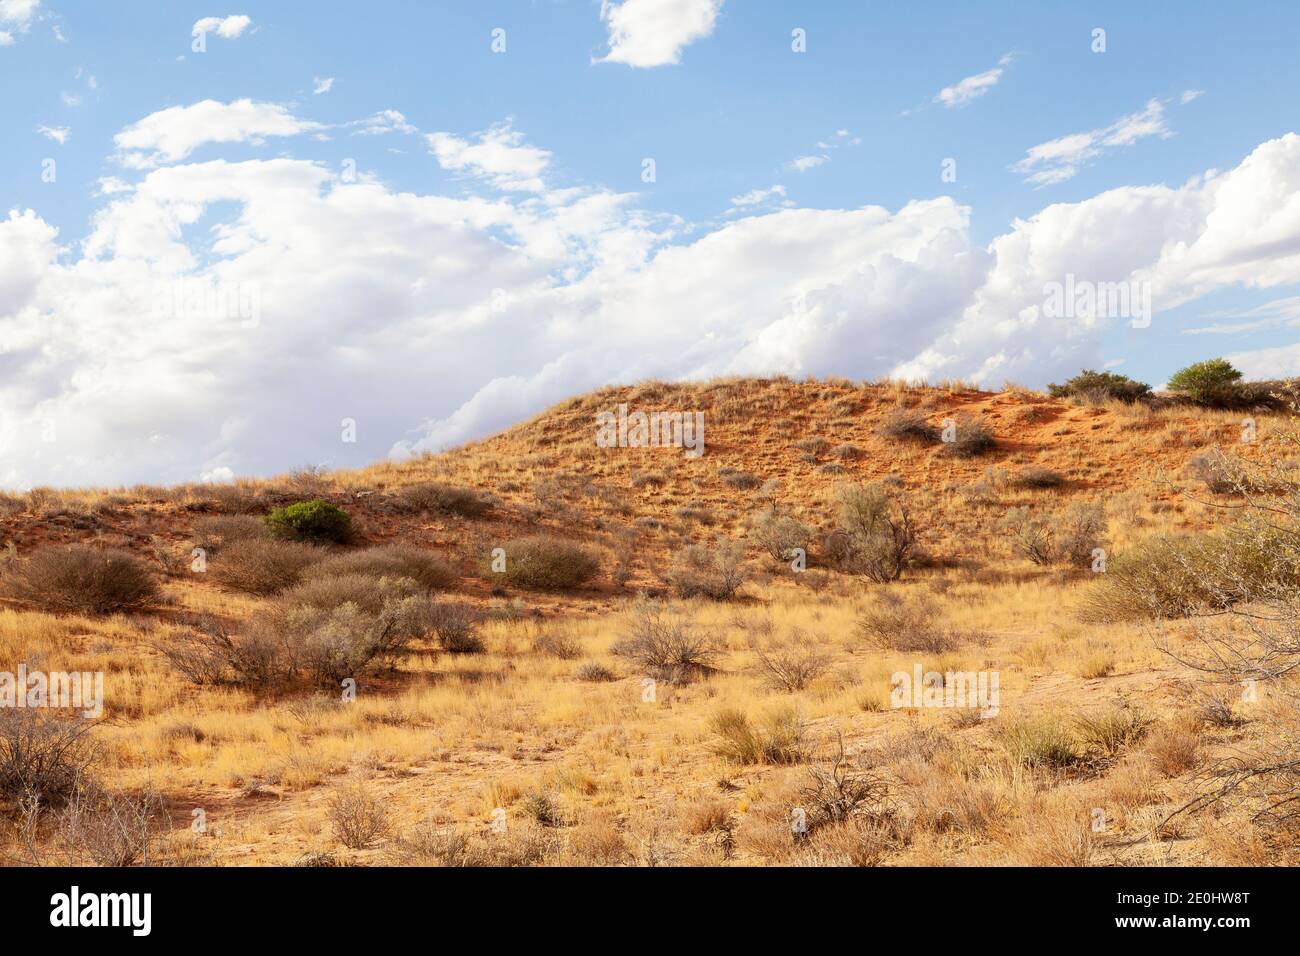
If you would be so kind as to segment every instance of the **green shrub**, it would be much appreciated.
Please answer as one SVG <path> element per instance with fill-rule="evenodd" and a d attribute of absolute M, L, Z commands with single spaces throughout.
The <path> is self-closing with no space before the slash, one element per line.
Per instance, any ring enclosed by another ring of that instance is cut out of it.
<path fill-rule="evenodd" d="M 1111 372 L 1099 372 L 1092 370 L 1084 370 L 1062 384 L 1049 384 L 1048 388 L 1050 396 L 1058 398 L 1079 398 L 1095 404 L 1109 399 L 1130 403 L 1149 397 L 1151 386 L 1123 375 Z"/>
<path fill-rule="evenodd" d="M 1178 371 L 1169 379 L 1168 386 L 1170 390 L 1186 397 L 1197 404 L 1213 408 L 1226 408 L 1239 404 L 1245 395 L 1240 384 L 1243 374 L 1221 357 L 1191 365 Z"/>
<path fill-rule="evenodd" d="M 154 578 L 137 558 L 123 550 L 101 549 L 83 543 L 62 547 L 47 547 L 34 552 L 30 557 L 12 560 L 6 564 L 1 588 L 6 596 L 48 611 L 93 614 L 118 612 L 144 607 L 156 599 L 158 591 Z"/>
<path fill-rule="evenodd" d="M 574 588 L 586 582 L 595 575 L 599 567 L 597 559 L 582 547 L 562 539 L 541 535 L 508 541 L 504 546 L 504 570 L 497 572 L 492 570 L 492 557 L 485 559 L 490 578 L 501 578 L 509 585 L 526 589 L 547 590 Z"/>
<path fill-rule="evenodd" d="M 309 541 L 345 543 L 352 538 L 351 519 L 347 512 L 337 506 L 323 500 L 317 499 L 311 501 L 299 502 L 273 510 L 266 520 L 268 525 L 277 536 Z"/>

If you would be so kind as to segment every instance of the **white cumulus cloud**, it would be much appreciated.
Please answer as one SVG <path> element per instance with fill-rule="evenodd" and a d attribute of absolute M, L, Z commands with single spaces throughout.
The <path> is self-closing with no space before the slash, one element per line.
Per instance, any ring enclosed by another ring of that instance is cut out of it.
<path fill-rule="evenodd" d="M 199 147 L 211 143 L 261 143 L 268 137 L 287 137 L 324 128 L 321 124 L 296 118 L 284 106 L 245 99 L 224 103 L 209 99 L 184 107 L 172 107 L 151 114 L 122 130 L 114 138 L 122 165 L 142 169 L 183 160 Z"/>
<path fill-rule="evenodd" d="M 482 196 L 397 191 L 375 181 L 344 182 L 331 164 L 296 158 L 191 161 L 150 169 L 134 184 L 103 180 L 101 204 L 85 242 L 63 246 L 56 230 L 32 210 L 0 218 L 0 486 L 225 480 L 231 474 L 272 473 L 309 463 L 342 466 L 454 444 L 508 425 L 565 396 L 610 382 L 739 374 L 953 377 L 1038 384 L 1106 361 L 1102 336 L 1123 319 L 1044 315 L 1044 284 L 1072 274 L 1085 280 L 1149 282 L 1156 314 L 1148 334 L 1158 334 L 1162 311 L 1224 288 L 1281 288 L 1300 281 L 1300 137 L 1292 133 L 1262 144 L 1233 168 L 1176 185 L 1129 186 L 1045 208 L 985 244 L 972 240 L 969 208 L 948 197 L 850 209 L 762 208 L 781 194 L 769 189 L 734 197 L 746 215 L 711 226 L 641 209 L 636 196 L 592 186 L 553 186 L 550 154 L 505 123 L 479 134 L 438 133 L 430 145 L 444 166 L 500 188 Z M 1285 368 L 1290 353 L 1252 354 L 1240 367 Z M 155 138 L 138 150 L 185 156 L 191 139 L 166 147 Z M 357 422 L 356 444 L 338 441 L 343 418 Z"/>
<path fill-rule="evenodd" d="M 954 85 L 944 88 L 935 95 L 934 102 L 939 103 L 949 108 L 959 108 L 988 93 L 999 83 L 1007 66 L 1012 62 L 1012 54 L 1006 54 L 999 61 L 997 66 L 978 74 L 964 78 Z"/>
<path fill-rule="evenodd" d="M 1041 186 L 1056 184 L 1074 177 L 1082 165 L 1103 155 L 1108 149 L 1131 145 L 1142 139 L 1154 136 L 1164 138 L 1173 135 L 1166 124 L 1163 101 L 1154 98 L 1149 100 L 1143 110 L 1122 117 L 1106 127 L 1081 133 L 1069 134 L 1031 147 L 1024 158 L 1012 166 L 1013 170 L 1027 175 L 1026 181 Z"/>
<path fill-rule="evenodd" d="M 235 39 L 241 36 L 253 22 L 247 15 L 232 15 L 224 17 L 211 16 L 200 19 L 193 26 L 191 35 L 196 36 L 202 34 L 215 34 L 225 39 Z"/>
<path fill-rule="evenodd" d="M 724 0 L 624 0 L 620 4 L 602 0 L 600 17 L 607 24 L 609 52 L 594 62 L 618 63 L 643 68 L 677 64 L 685 47 L 712 34 Z"/>
<path fill-rule="evenodd" d="M 524 144 L 525 137 L 507 122 L 476 134 L 469 140 L 447 132 L 428 133 L 426 139 L 432 153 L 443 168 L 466 173 L 486 180 L 499 189 L 510 191 L 540 192 L 543 188 L 541 176 L 550 163 L 550 151 Z"/>

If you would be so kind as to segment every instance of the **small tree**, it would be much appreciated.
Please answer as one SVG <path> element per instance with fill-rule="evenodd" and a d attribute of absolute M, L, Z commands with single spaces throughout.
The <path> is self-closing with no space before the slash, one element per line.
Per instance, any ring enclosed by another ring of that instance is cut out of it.
<path fill-rule="evenodd" d="M 1169 380 L 1169 389 L 1186 397 L 1197 404 L 1217 408 L 1228 407 L 1241 402 L 1243 395 L 1240 383 L 1242 373 L 1221 357 L 1191 365 L 1176 372 Z"/>
<path fill-rule="evenodd" d="M 836 495 L 839 507 L 839 530 L 836 535 L 840 561 L 847 569 L 881 583 L 899 579 L 916 545 L 916 532 L 905 501 L 891 497 L 882 484 L 840 486 Z"/>

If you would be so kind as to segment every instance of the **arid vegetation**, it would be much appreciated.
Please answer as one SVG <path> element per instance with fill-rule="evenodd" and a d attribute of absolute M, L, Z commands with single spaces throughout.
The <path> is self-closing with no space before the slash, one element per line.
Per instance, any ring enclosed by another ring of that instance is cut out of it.
<path fill-rule="evenodd" d="M 343 472 L 309 470 L 263 481 L 102 491 L 38 490 L 0 497 L 0 672 L 103 674 L 103 709 L 0 707 L 0 804 L 6 860 L 21 864 L 565 865 L 1293 864 L 1300 862 L 1297 649 L 1300 630 L 1300 456 L 1291 415 L 1269 395 L 1209 362 L 1171 396 L 1111 374 L 1087 372 L 1046 394 L 839 381 L 733 380 L 677 385 L 653 382 L 576 397 L 497 436 L 450 452 Z M 593 416 L 616 405 L 703 410 L 707 451 L 594 447 Z"/>

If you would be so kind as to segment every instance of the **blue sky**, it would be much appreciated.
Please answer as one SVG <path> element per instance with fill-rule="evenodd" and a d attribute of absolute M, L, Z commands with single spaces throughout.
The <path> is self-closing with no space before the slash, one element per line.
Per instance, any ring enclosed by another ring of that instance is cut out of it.
<path fill-rule="evenodd" d="M 670 0 L 340 4 L 0 0 L 1 210 L 12 210 L 0 273 L 0 401 L 11 424 L 0 426 L 0 483 L 177 480 L 279 470 L 308 462 L 350 464 L 476 437 L 576 390 L 630 378 L 745 373 L 953 376 L 1041 385 L 1083 365 L 1106 364 L 1156 384 L 1185 362 L 1231 352 L 1254 374 L 1297 373 L 1299 176 L 1292 91 L 1300 86 L 1295 3 L 888 4 Z M 192 280 L 259 289 L 273 324 L 229 340 L 172 315 L 133 319 L 122 303 L 154 298 L 159 284 Z M 1058 327 L 1041 319 L 1042 286 L 1069 273 L 1098 282 L 1138 278 L 1153 285 L 1150 327 L 1100 316 Z M 304 395 L 320 406 L 320 434 L 284 443 L 273 431 Z M 12 421 L 73 421 L 60 433 L 112 435 L 30 445 L 32 428 Z M 325 279 L 294 258 L 309 236 Z M 358 420 L 359 441 L 339 446 L 337 419 Z M 806 32 L 806 53 L 792 50 L 793 29 Z M 1105 52 L 1094 52 L 1094 29 L 1105 29 Z M 350 240 L 375 229 L 367 250 Z"/>

